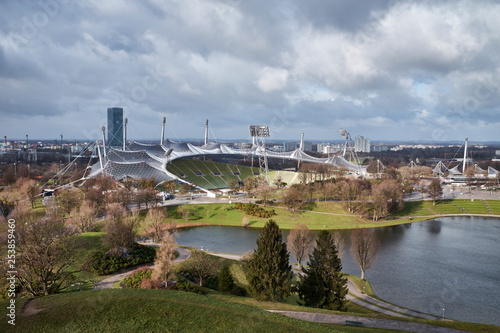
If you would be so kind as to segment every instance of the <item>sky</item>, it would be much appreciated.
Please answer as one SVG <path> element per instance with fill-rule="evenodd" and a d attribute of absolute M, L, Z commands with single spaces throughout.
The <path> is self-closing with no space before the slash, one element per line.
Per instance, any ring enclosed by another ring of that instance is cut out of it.
<path fill-rule="evenodd" d="M 500 2 L 484 0 L 459 1 L 327 0 L 220 0 L 143 0 L 139 1 L 99 0 L 72 1 L 66 0 L 0 0 L 0 135 L 15 138 L 58 139 L 61 133 L 67 139 L 99 139 L 101 126 L 106 126 L 107 107 L 122 107 L 129 123 L 128 138 L 139 140 L 160 138 L 162 117 L 167 117 L 166 137 L 174 140 L 203 137 L 206 118 L 210 120 L 210 140 L 249 139 L 248 125 L 269 125 L 272 139 L 299 140 L 302 131 L 306 140 L 341 140 L 339 128 L 345 128 L 352 136 L 361 135 L 372 140 L 424 140 L 437 142 L 451 140 L 500 141 Z"/>

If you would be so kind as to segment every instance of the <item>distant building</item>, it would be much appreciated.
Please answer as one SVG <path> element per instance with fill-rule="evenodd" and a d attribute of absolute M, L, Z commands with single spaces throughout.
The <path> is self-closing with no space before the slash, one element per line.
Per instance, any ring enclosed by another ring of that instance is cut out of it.
<path fill-rule="evenodd" d="M 313 146 L 312 142 L 305 141 L 304 144 L 303 150 L 306 151 L 313 151 Z"/>
<path fill-rule="evenodd" d="M 295 151 L 293 150 L 297 149 L 297 143 L 295 142 L 284 142 L 283 147 L 284 147 L 284 151 L 286 152 L 291 151 Z"/>
<path fill-rule="evenodd" d="M 355 152 L 359 152 L 370 153 L 370 140 L 369 138 L 365 138 L 362 136 L 356 136 L 355 139 L 355 148 L 354 146 Z"/>
<path fill-rule="evenodd" d="M 371 145 L 371 152 L 380 152 L 387 151 L 389 150 L 389 146 L 387 145 L 380 144 L 376 145 Z"/>
<path fill-rule="evenodd" d="M 500 150 L 496 150 L 495 153 L 496 156 L 500 156 Z"/>
<path fill-rule="evenodd" d="M 321 148 L 324 149 L 321 151 L 325 154 L 332 154 L 336 152 L 337 151 L 334 146 L 330 145 L 325 145 Z"/>
<path fill-rule="evenodd" d="M 107 109 L 108 122 L 107 131 L 107 141 L 108 139 L 107 145 L 115 147 L 121 147 L 123 144 L 123 108 L 115 107 Z"/>

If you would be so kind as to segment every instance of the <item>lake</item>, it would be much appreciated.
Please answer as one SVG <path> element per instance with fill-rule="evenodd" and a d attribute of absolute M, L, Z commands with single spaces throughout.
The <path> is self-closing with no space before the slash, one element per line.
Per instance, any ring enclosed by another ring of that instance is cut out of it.
<path fill-rule="evenodd" d="M 458 320 L 500 325 L 500 219 L 481 217 L 447 217 L 437 219 L 390 227 L 375 228 L 375 232 L 381 243 L 380 251 L 373 267 L 365 273 L 365 278 L 371 282 L 376 295 L 389 302 L 411 309 L 435 315 L 442 316 L 444 308 L 445 317 Z M 178 244 L 210 251 L 240 255 L 255 248 L 260 229 L 236 227 L 209 226 L 179 230 Z M 342 263 L 344 272 L 360 276 L 360 270 L 349 253 L 351 230 L 340 230 L 345 242 Z M 284 240 L 289 231 L 283 230 Z"/>

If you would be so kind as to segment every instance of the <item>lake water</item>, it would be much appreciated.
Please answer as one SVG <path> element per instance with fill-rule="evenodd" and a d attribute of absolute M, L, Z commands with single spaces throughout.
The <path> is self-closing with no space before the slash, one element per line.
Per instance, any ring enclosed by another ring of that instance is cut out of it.
<path fill-rule="evenodd" d="M 376 228 L 375 232 L 381 243 L 380 251 L 373 267 L 365 273 L 366 279 L 371 282 L 376 295 L 389 302 L 408 308 L 427 313 L 442 316 L 443 310 L 446 317 L 463 321 L 477 322 L 500 325 L 500 219 L 477 217 L 449 217 L 391 227 Z M 210 251 L 241 255 L 255 248 L 260 229 L 211 226 L 184 229 L 179 232 L 178 244 Z M 360 269 L 349 254 L 351 230 L 340 231 L 344 238 L 343 272 L 360 276 Z M 288 233 L 285 229 L 283 233 L 285 240 Z"/>

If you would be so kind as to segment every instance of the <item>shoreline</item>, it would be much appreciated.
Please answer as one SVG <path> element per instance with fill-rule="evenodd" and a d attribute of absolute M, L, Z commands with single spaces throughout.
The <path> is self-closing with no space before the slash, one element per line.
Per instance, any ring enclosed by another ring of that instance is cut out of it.
<path fill-rule="evenodd" d="M 484 217 L 500 219 L 500 215 L 480 214 L 438 214 L 440 215 L 414 216 L 408 216 L 393 220 L 385 220 L 373 221 L 373 225 L 366 224 L 364 225 L 357 225 L 352 227 L 342 228 L 310 228 L 310 230 L 349 230 L 367 228 L 376 228 L 409 224 L 435 219 L 446 217 Z M 182 229 L 198 227 L 211 226 L 236 227 L 257 229 L 261 229 L 263 227 L 250 225 L 245 227 L 239 223 L 231 224 L 224 224 L 208 223 L 198 222 L 196 223 L 180 223 L 176 225 L 176 229 Z M 277 223 L 281 230 L 292 230 L 289 228 L 280 226 L 278 222 Z M 307 211 L 311 213 L 316 213 L 327 214 L 329 213 L 315 212 Z M 382 225 L 376 225 L 376 223 L 384 224 Z"/>

